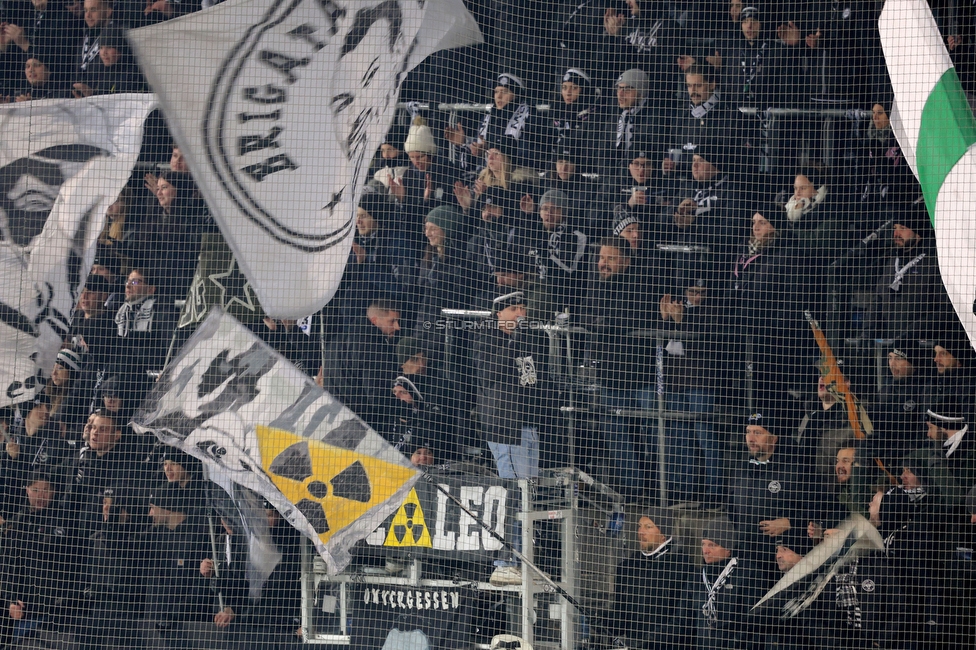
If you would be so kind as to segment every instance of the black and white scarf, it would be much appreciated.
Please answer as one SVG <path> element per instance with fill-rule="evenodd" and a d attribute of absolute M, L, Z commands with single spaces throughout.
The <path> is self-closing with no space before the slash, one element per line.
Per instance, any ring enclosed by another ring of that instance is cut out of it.
<path fill-rule="evenodd" d="M 639 53 L 651 53 L 659 44 L 659 34 L 666 21 L 659 19 L 652 24 L 648 30 L 636 29 L 627 34 L 626 39 L 635 49 Z"/>
<path fill-rule="evenodd" d="M 718 193 L 721 187 L 726 182 L 727 177 L 723 176 L 716 182 L 711 184 L 707 187 L 696 191 L 692 198 L 700 209 L 695 213 L 699 215 L 703 214 L 715 206 L 714 204 L 719 200 Z"/>
<path fill-rule="evenodd" d="M 79 67 L 82 71 L 86 71 L 89 64 L 93 62 L 98 57 L 100 48 L 99 42 L 102 28 L 90 29 L 86 30 L 81 52 L 81 62 Z"/>
<path fill-rule="evenodd" d="M 644 108 L 647 100 L 643 99 L 637 105 L 632 108 L 623 110 L 618 118 L 615 147 L 619 150 L 626 151 L 630 151 L 633 145 L 635 121 L 634 116 Z"/>
<path fill-rule="evenodd" d="M 900 291 L 903 281 L 904 276 L 915 266 L 923 260 L 927 253 L 921 253 L 902 266 L 900 266 L 900 258 L 896 257 L 894 261 L 894 278 L 889 287 L 890 290 L 895 291 Z"/>
<path fill-rule="evenodd" d="M 521 104 L 518 108 L 514 110 L 505 127 L 504 134 L 511 137 L 516 140 L 520 140 L 527 121 L 531 111 L 527 104 Z M 486 114 L 479 132 L 480 137 L 491 146 L 498 143 L 488 142 L 489 138 L 489 132 L 492 116 L 493 106 Z"/>
<path fill-rule="evenodd" d="M 737 564 L 737 558 L 731 558 L 726 566 L 713 583 L 709 584 L 706 568 L 702 568 L 702 579 L 708 594 L 705 602 L 702 606 L 702 610 L 709 627 L 713 629 L 718 626 L 718 616 L 715 602 L 720 591 L 736 568 Z"/>
<path fill-rule="evenodd" d="M 766 41 L 755 48 L 750 57 L 743 56 L 740 62 L 740 73 L 742 81 L 741 88 L 742 94 L 749 98 L 754 98 L 755 94 L 752 85 L 758 75 L 762 72 L 764 58 L 770 42 Z"/>
<path fill-rule="evenodd" d="M 706 101 L 699 105 L 690 104 L 690 111 L 692 116 L 697 119 L 702 119 L 717 106 L 721 103 L 721 98 L 720 93 L 717 89 Z"/>
<path fill-rule="evenodd" d="M 125 337 L 134 332 L 152 332 L 152 325 L 155 301 L 155 297 L 148 297 L 134 303 L 124 302 L 116 312 L 115 319 L 119 337 Z"/>
<path fill-rule="evenodd" d="M 853 562 L 848 568 L 847 572 L 836 576 L 835 584 L 836 602 L 837 608 L 846 613 L 847 626 L 856 629 L 862 629 L 862 614 L 856 588 L 857 562 Z"/>

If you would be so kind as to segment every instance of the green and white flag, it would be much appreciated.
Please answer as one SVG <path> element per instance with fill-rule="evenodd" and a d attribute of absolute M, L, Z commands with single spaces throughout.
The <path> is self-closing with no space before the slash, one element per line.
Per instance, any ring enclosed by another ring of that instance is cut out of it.
<path fill-rule="evenodd" d="M 925 0 L 887 0 L 879 20 L 879 30 L 895 98 L 890 121 L 906 159 L 921 184 L 926 205 L 936 233 L 939 265 L 946 290 L 971 342 L 976 342 L 976 270 L 973 253 L 976 248 L 976 220 L 972 216 L 971 195 L 976 178 L 976 158 L 972 149 L 976 139 L 976 123 L 930 9 Z"/>

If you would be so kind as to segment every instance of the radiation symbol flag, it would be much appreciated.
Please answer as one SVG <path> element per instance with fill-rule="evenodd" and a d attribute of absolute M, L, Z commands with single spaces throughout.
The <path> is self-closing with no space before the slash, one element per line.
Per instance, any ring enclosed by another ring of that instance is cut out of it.
<path fill-rule="evenodd" d="M 413 469 L 269 427 L 257 425 L 256 430 L 263 468 L 284 497 L 301 512 L 324 544 L 335 534 L 375 507 L 390 499 L 416 473 Z"/>
<path fill-rule="evenodd" d="M 389 531 L 383 545 L 391 547 L 422 547 L 431 548 L 432 544 L 429 531 L 426 525 L 422 508 L 415 488 L 413 487 L 392 520 Z"/>

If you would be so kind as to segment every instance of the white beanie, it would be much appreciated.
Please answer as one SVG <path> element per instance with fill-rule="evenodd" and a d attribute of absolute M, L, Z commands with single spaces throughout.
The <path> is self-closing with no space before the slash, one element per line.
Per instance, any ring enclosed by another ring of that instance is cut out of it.
<path fill-rule="evenodd" d="M 415 152 L 420 152 L 432 155 L 436 154 L 438 149 L 434 139 L 433 135 L 424 118 L 418 116 L 410 127 L 403 149 L 406 153 Z"/>

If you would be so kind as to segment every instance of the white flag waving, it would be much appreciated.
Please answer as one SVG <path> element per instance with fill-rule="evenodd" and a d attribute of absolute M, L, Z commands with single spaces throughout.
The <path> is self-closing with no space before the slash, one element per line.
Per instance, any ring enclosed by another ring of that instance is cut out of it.
<path fill-rule="evenodd" d="M 205 11 L 128 33 L 145 74 L 158 95 L 168 123 L 215 218 L 267 314 L 279 318 L 299 318 L 318 310 L 331 299 L 343 274 L 353 234 L 358 197 L 371 158 L 391 124 L 401 84 L 407 72 L 436 50 L 481 42 L 480 31 L 460 0 L 231 0 Z M 173 65 L 177 61 L 193 61 L 191 66 Z"/>
<path fill-rule="evenodd" d="M 78 100 L 45 100 L 0 106 L 0 292 L 0 383 L 5 391 L 0 396 L 0 407 L 27 400 L 43 387 L 68 329 L 70 316 L 90 268 L 107 207 L 114 202 L 133 170 L 141 145 L 143 124 L 155 101 L 151 95 L 111 95 Z"/>
<path fill-rule="evenodd" d="M 332 573 L 340 572 L 350 559 L 348 549 L 398 508 L 420 474 L 400 453 L 350 411 L 232 317 L 215 307 L 171 362 L 134 417 L 133 427 L 140 432 L 152 432 L 161 440 L 203 461 L 212 481 L 226 487 L 233 482 L 253 490 L 269 501 L 289 523 L 311 539 Z"/>
<path fill-rule="evenodd" d="M 976 283 L 973 279 L 973 251 L 976 246 L 976 223 L 970 206 L 973 186 L 976 178 L 976 122 L 930 8 L 925 0 L 888 0 L 879 18 L 879 30 L 894 95 L 891 125 L 907 161 L 918 179 L 936 235 L 939 265 L 944 285 L 956 312 L 972 343 L 976 346 Z"/>

